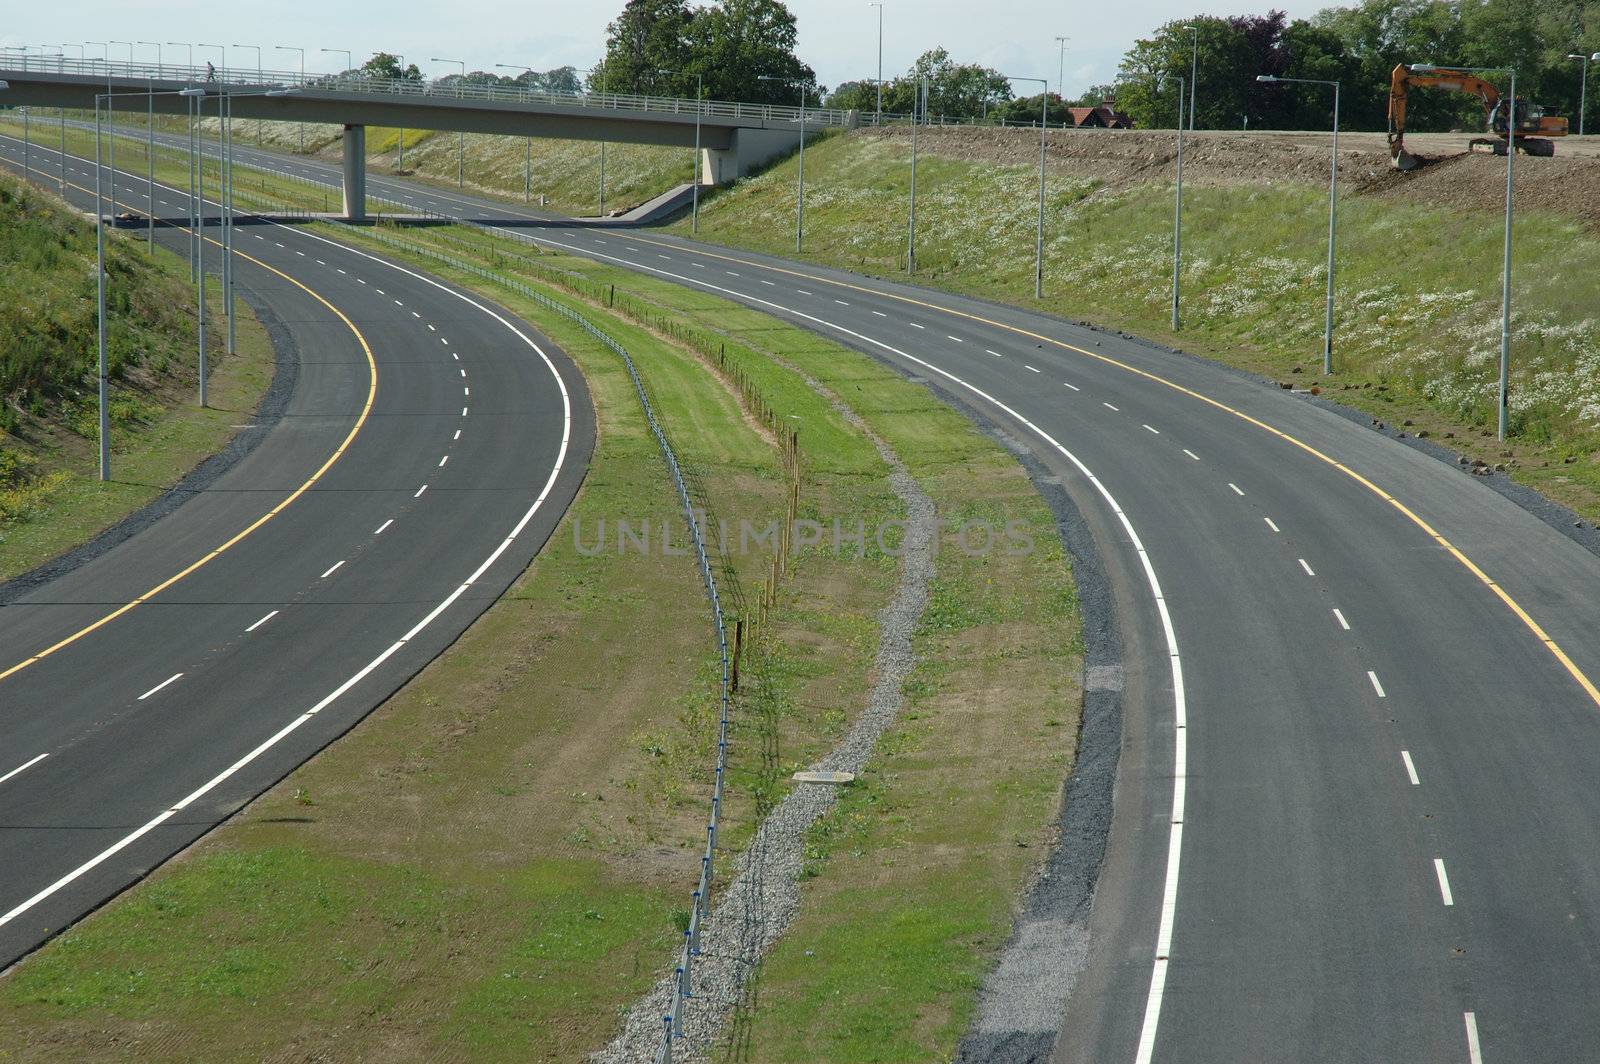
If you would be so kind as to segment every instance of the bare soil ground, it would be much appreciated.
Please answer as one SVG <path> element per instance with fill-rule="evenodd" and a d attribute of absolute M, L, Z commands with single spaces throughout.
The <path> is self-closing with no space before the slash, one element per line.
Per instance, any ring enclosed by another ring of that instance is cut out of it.
<path fill-rule="evenodd" d="M 1341 183 L 1351 192 L 1471 210 L 1497 208 L 1504 200 L 1504 162 L 1486 151 L 1469 152 L 1470 133 L 1413 134 L 1406 139 L 1409 150 L 1434 161 L 1418 171 L 1403 175 L 1391 167 L 1384 133 L 1358 132 L 1340 134 Z M 1185 137 L 1185 180 L 1204 185 L 1323 183 L 1327 181 L 1329 134 L 1317 132 L 1276 132 L 1198 131 Z M 1176 149 L 1175 132 L 1168 130 L 1051 130 L 1046 137 L 1047 158 L 1052 169 L 1095 180 L 1114 190 L 1171 173 Z M 1518 157 L 1516 207 L 1564 212 L 1600 230 L 1600 135 L 1560 139 L 1555 158 Z M 919 131 L 919 150 L 941 157 L 1010 166 L 1037 164 L 1037 130 L 933 126 Z M 911 128 L 893 126 L 860 135 L 909 141 Z"/>

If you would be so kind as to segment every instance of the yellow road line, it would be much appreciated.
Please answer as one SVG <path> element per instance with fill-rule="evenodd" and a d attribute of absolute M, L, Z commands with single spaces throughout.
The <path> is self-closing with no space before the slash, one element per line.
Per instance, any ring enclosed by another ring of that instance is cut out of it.
<path fill-rule="evenodd" d="M 696 250 L 696 254 L 889 299 L 993 327 L 1083 355 L 1181 393 L 1253 425 L 1339 471 L 1386 502 L 1452 556 L 1481 583 L 1500 599 L 1562 666 L 1599 708 L 1600 689 L 1528 612 L 1511 595 L 1459 549 L 1408 506 L 1355 470 L 1298 438 L 1240 410 L 1180 384 L 1120 360 L 1030 330 L 908 296 L 747 259 Z M 631 240 L 682 251 L 683 246 L 629 234 Z"/>
<path fill-rule="evenodd" d="M 365 337 L 349 318 L 322 295 L 295 278 L 245 253 L 234 251 L 237 255 L 275 274 L 299 288 L 325 306 L 351 330 L 363 350 L 369 369 L 369 390 L 362 410 L 348 434 L 322 465 L 306 480 L 272 508 L 241 531 L 177 573 L 164 580 L 137 597 L 45 649 L 0 672 L 0 682 L 81 639 L 145 603 L 198 570 L 263 526 L 315 485 L 344 454 L 366 423 L 374 403 L 377 387 L 377 369 L 373 353 Z M 68 182 L 69 186 L 91 194 L 93 190 Z M 215 240 L 206 237 L 206 241 L 220 247 Z M 129 206 L 139 213 L 149 214 Z"/>

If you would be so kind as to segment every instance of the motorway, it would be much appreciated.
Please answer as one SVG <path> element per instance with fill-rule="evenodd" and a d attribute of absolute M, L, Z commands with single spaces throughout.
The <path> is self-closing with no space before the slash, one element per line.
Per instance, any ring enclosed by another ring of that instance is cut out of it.
<path fill-rule="evenodd" d="M 155 524 L 41 586 L 24 588 L 0 609 L 0 968 L 141 877 L 351 727 L 453 641 L 521 572 L 552 531 L 583 477 L 595 430 L 586 384 L 565 355 L 532 329 L 481 299 L 407 269 L 293 229 L 260 222 L 238 226 L 236 281 L 281 324 L 295 353 L 295 383 L 282 416 L 242 428 L 264 436 L 243 459 Z M 94 166 L 68 159 L 71 199 L 89 209 Z M 144 211 L 146 185 L 119 179 L 119 209 Z M 176 194 L 157 185 L 158 213 L 181 220 L 185 210 Z M 182 254 L 188 237 L 164 228 L 158 238 Z M 57 157 L 33 159 L 58 177 Z"/>
<path fill-rule="evenodd" d="M 1087 954 L 1053 1033 L 1020 1029 L 1009 1043 L 1060 1061 L 1568 1061 L 1590 1058 L 1600 1033 L 1600 796 L 1593 765 L 1600 743 L 1600 643 L 1600 558 L 1479 480 L 1318 405 L 1222 367 L 1026 311 L 654 233 L 586 226 L 397 179 L 372 177 L 369 192 L 724 296 L 840 341 L 931 385 L 1036 458 L 1041 481 L 1060 480 L 1088 525 L 1109 580 L 1124 666 L 1120 759 L 1107 850 L 1086 928 Z M 333 180 L 335 166 L 238 149 L 240 162 Z"/>

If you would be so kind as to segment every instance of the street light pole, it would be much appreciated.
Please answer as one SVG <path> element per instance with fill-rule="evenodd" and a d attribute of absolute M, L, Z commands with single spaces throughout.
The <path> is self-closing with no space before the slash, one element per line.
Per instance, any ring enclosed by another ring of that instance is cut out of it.
<path fill-rule="evenodd" d="M 524 180 L 524 204 L 531 202 L 531 151 L 533 139 L 531 135 L 526 138 L 525 151 Z M 534 72 L 532 66 L 520 66 L 500 63 L 496 63 L 495 68 L 520 70 L 530 74 Z"/>
<path fill-rule="evenodd" d="M 291 50 L 299 52 L 301 83 L 304 86 L 305 74 L 304 60 L 305 56 L 305 49 L 297 46 L 275 46 L 275 50 Z M 299 123 L 299 152 L 303 155 L 305 151 L 304 130 L 304 121 Z"/>
<path fill-rule="evenodd" d="M 332 54 L 342 53 L 346 55 L 346 66 L 341 73 L 341 77 L 353 69 L 353 55 L 352 50 L 337 48 L 321 48 L 319 52 Z"/>
<path fill-rule="evenodd" d="M 1192 50 L 1191 73 L 1188 83 L 1189 101 L 1189 111 L 1188 118 L 1190 131 L 1194 131 L 1195 111 L 1195 96 L 1197 80 L 1198 32 L 1199 28 L 1197 24 L 1192 24 L 1188 27 L 1192 30 Z"/>
<path fill-rule="evenodd" d="M 236 44 L 232 47 L 253 49 L 256 51 L 257 65 L 257 85 L 265 83 L 262 67 L 262 47 L 255 45 Z M 258 148 L 262 146 L 262 121 L 258 118 L 255 122 Z"/>
<path fill-rule="evenodd" d="M 458 189 L 464 188 L 464 131 L 458 131 Z M 461 76 L 464 84 L 466 63 L 462 60 L 446 59 L 431 57 L 428 61 L 442 63 L 457 63 L 461 68 Z"/>
<path fill-rule="evenodd" d="M 1046 153 L 1046 136 L 1048 124 L 1048 78 L 1007 76 L 1009 80 L 1041 83 L 1041 106 L 1038 208 L 1036 238 L 1035 299 L 1042 299 L 1043 251 L 1044 236 Z"/>
<path fill-rule="evenodd" d="M 808 86 L 806 82 L 802 80 L 798 82 L 800 87 L 800 104 L 799 117 L 800 135 L 797 186 L 796 245 L 796 254 L 801 253 L 803 245 L 804 179 L 805 117 L 806 98 Z M 794 81 L 798 79 L 761 75 L 756 80 L 786 82 Z"/>
<path fill-rule="evenodd" d="M 697 80 L 695 138 L 692 195 L 691 234 L 698 235 L 698 195 L 701 182 L 701 119 L 704 108 L 703 99 L 703 74 L 696 71 L 695 76 Z M 670 74 L 681 74 L 687 72 L 661 69 L 657 73 Z"/>
<path fill-rule="evenodd" d="M 1171 327 L 1175 333 L 1180 327 L 1181 226 L 1184 113 L 1184 79 L 1179 77 L 1175 198 L 1173 269 L 1171 308 Z"/>
<path fill-rule="evenodd" d="M 599 195 L 597 216 L 603 218 L 605 215 L 604 206 L 606 150 L 606 143 L 603 139 L 600 144 L 599 167 Z M 606 68 L 602 62 L 589 70 L 591 76 L 596 68 L 600 71 L 600 90 L 603 105 L 605 93 Z"/>
<path fill-rule="evenodd" d="M 927 110 L 927 79 L 925 75 L 919 80 L 913 107 L 913 123 L 908 222 L 908 248 L 907 265 L 908 275 L 915 275 L 916 199 L 916 184 L 918 149 L 918 129 L 922 121 L 922 114 Z"/>
<path fill-rule="evenodd" d="M 1338 144 L 1340 121 L 1340 102 L 1341 84 L 1335 80 L 1288 78 L 1259 74 L 1256 81 L 1270 83 L 1293 83 L 1331 85 L 1334 91 L 1334 101 L 1329 196 L 1329 223 L 1327 251 L 1323 372 L 1324 376 L 1332 374 L 1331 356 L 1334 316 L 1335 252 L 1337 213 Z"/>
<path fill-rule="evenodd" d="M 101 189 L 101 145 L 100 98 L 97 94 L 95 101 L 96 176 L 95 181 L 96 209 L 95 213 L 97 252 L 97 319 L 98 375 L 99 478 L 103 482 L 110 480 L 109 441 L 108 387 L 104 213 Z M 62 169 L 65 170 L 65 156 L 62 156 Z"/>
<path fill-rule="evenodd" d="M 877 80 L 876 85 L 877 95 L 875 126 L 882 126 L 882 97 L 883 75 L 882 63 L 883 47 L 883 12 L 884 4 L 880 2 L 872 2 L 867 5 L 878 9 L 878 51 Z"/>
<path fill-rule="evenodd" d="M 1591 56 L 1585 53 L 1573 53 L 1566 56 L 1567 60 L 1582 60 L 1582 72 L 1580 76 L 1580 91 L 1579 128 L 1578 135 L 1583 137 L 1586 105 L 1587 68 Z"/>
<path fill-rule="evenodd" d="M 1058 36 L 1054 38 L 1060 47 L 1058 62 L 1058 95 L 1065 103 L 1064 78 L 1064 61 L 1065 45 L 1070 38 L 1065 36 Z"/>

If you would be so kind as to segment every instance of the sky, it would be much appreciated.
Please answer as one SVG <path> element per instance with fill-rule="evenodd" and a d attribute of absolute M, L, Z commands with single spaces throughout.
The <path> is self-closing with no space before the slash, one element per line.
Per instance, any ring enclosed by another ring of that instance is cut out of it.
<path fill-rule="evenodd" d="M 22 2 L 10 5 L 0 44 L 53 46 L 82 40 L 211 42 L 227 47 L 227 66 L 254 67 L 256 52 L 233 45 L 263 45 L 263 66 L 295 69 L 299 61 L 294 52 L 273 51 L 275 44 L 304 46 L 308 71 L 343 69 L 344 53 L 323 53 L 322 48 L 351 49 L 357 65 L 377 49 L 402 54 L 430 76 L 452 72 L 456 66 L 429 61 L 434 57 L 465 60 L 469 69 L 493 69 L 496 63 L 528 65 L 541 70 L 564 65 L 586 68 L 602 56 L 607 23 L 621 10 L 623 0 L 465 0 L 445 8 L 433 0 L 344 0 L 334 3 L 299 0 L 233 5 L 187 0 L 76 0 L 67 6 Z M 1170 19 L 1197 15 L 1261 14 L 1274 7 L 1304 18 L 1330 3 L 1323 0 L 1122 0 L 1114 5 L 1072 6 L 1057 0 L 883 0 L 883 76 L 903 73 L 922 52 L 943 45 L 958 62 L 977 62 L 1011 75 L 1048 78 L 1054 91 L 1062 65 L 1057 36 L 1067 36 L 1063 79 L 1068 97 L 1113 79 L 1120 56 L 1139 38 Z M 861 0 L 785 0 L 797 19 L 800 56 L 829 88 L 847 80 L 876 77 L 878 60 L 878 9 Z M 216 47 L 195 48 L 195 61 L 222 64 Z M 164 47 L 167 61 L 183 61 L 187 49 Z M 155 59 L 156 48 L 137 45 L 135 55 L 142 60 Z M 126 46 L 112 45 L 113 58 L 127 57 Z M 1019 82 L 1019 95 L 1037 91 Z"/>

